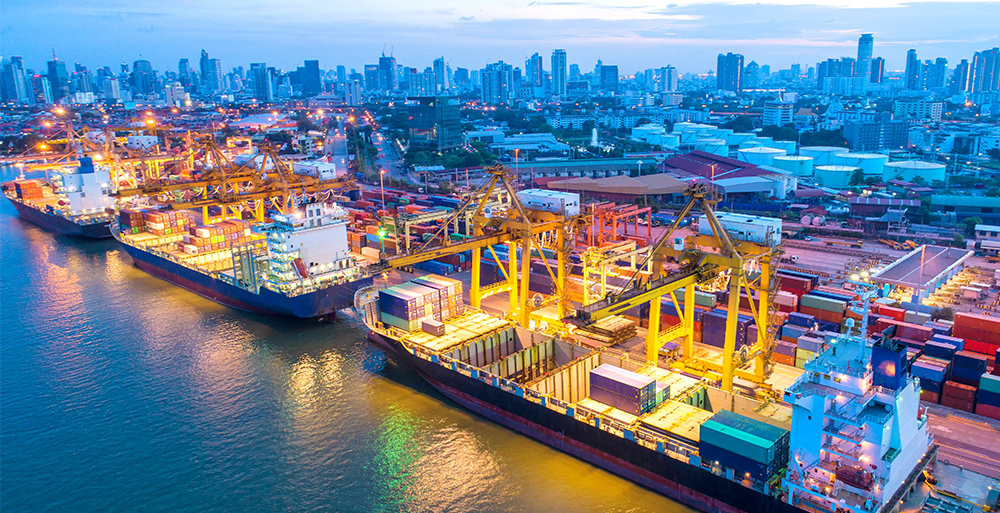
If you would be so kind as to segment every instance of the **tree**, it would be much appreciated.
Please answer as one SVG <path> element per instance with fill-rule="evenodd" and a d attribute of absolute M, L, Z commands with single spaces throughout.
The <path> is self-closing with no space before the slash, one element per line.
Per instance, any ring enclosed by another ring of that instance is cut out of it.
<path fill-rule="evenodd" d="M 826 146 L 847 147 L 847 142 L 840 131 L 823 130 L 819 130 L 814 132 L 803 132 L 801 135 L 801 146 Z"/>
<path fill-rule="evenodd" d="M 953 246 L 959 248 L 966 248 L 966 240 L 964 236 L 960 233 L 955 232 L 953 239 Z"/>
<path fill-rule="evenodd" d="M 866 183 L 865 178 L 865 174 L 862 169 L 858 168 L 853 173 L 850 179 L 849 185 L 853 186 L 862 185 Z"/>
<path fill-rule="evenodd" d="M 954 320 L 955 315 L 955 311 L 950 307 L 941 307 L 936 309 L 931 313 L 931 317 L 933 321 L 941 320 Z"/>
<path fill-rule="evenodd" d="M 989 149 L 987 153 L 991 160 L 996 161 L 1000 161 L 1000 148 L 991 148 L 993 149 Z"/>
<path fill-rule="evenodd" d="M 1000 187 L 992 186 L 994 187 L 990 187 L 985 193 L 985 196 L 990 197 L 1000 197 Z"/>
<path fill-rule="evenodd" d="M 763 127 L 760 133 L 760 136 L 765 137 L 770 137 L 776 141 L 798 141 L 799 133 L 795 129 L 793 124 L 789 124 L 781 126 L 771 125 Z"/>
<path fill-rule="evenodd" d="M 962 220 L 966 224 L 965 233 L 969 235 L 975 235 L 975 226 L 978 224 L 982 224 L 983 220 L 979 217 L 969 217 Z"/>
<path fill-rule="evenodd" d="M 926 179 L 922 176 L 917 175 L 913 177 L 911 181 L 915 184 L 921 186 L 927 185 L 926 184 Z"/>
<path fill-rule="evenodd" d="M 746 116 L 736 116 L 735 118 L 723 124 L 720 128 L 727 129 L 731 129 L 735 132 L 743 133 L 752 131 L 754 129 L 753 120 Z"/>

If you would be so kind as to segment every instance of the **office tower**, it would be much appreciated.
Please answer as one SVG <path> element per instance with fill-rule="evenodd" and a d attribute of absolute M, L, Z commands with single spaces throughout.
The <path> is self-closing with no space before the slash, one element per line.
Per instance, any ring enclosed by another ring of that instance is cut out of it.
<path fill-rule="evenodd" d="M 39 105 L 52 104 L 54 101 L 51 84 L 47 76 L 35 75 L 29 79 L 30 97 L 32 104 Z"/>
<path fill-rule="evenodd" d="M 469 85 L 470 81 L 470 74 L 468 69 L 459 67 L 455 69 L 453 77 L 456 86 L 465 86 Z"/>
<path fill-rule="evenodd" d="M 273 101 L 274 96 L 271 75 L 265 63 L 251 63 L 249 73 L 249 79 L 251 86 L 253 95 L 259 102 L 266 103 Z"/>
<path fill-rule="evenodd" d="M 302 88 L 302 92 L 304 96 L 314 96 L 322 92 L 322 84 L 320 76 L 319 60 L 304 60 L 304 66 L 299 73 L 299 78 Z"/>
<path fill-rule="evenodd" d="M 564 98 L 567 94 L 567 78 L 568 73 L 567 64 L 567 55 L 565 49 L 554 49 L 551 58 L 552 82 L 552 93 Z"/>
<path fill-rule="evenodd" d="M 2 62 L 2 80 L 4 92 L 3 100 L 21 103 L 30 103 L 31 96 L 23 64 L 23 59 L 19 56 L 12 56 L 9 60 L 5 59 Z"/>
<path fill-rule="evenodd" d="M 345 83 L 344 102 L 347 106 L 353 107 L 362 105 L 362 88 L 360 80 L 350 80 L 349 82 Z"/>
<path fill-rule="evenodd" d="M 969 91 L 969 71 L 970 67 L 967 59 L 962 59 L 953 72 L 949 86 L 949 93 L 954 94 Z"/>
<path fill-rule="evenodd" d="M 69 78 L 65 62 L 56 60 L 47 61 L 47 78 L 49 81 L 53 101 L 57 101 L 69 94 Z"/>
<path fill-rule="evenodd" d="M 344 65 L 337 65 L 336 70 L 336 82 L 343 84 L 347 82 L 347 76 L 346 69 Z"/>
<path fill-rule="evenodd" d="M 717 89 L 725 91 L 741 92 L 741 83 L 744 55 L 731 53 L 723 54 L 719 53 L 717 61 Z"/>
<path fill-rule="evenodd" d="M 870 76 L 871 74 L 871 62 L 873 51 L 873 34 L 863 34 L 859 39 L 858 46 L 857 63 L 855 71 L 855 76 L 866 77 L 867 81 L 871 82 Z"/>
<path fill-rule="evenodd" d="M 906 65 L 904 77 L 904 88 L 914 90 L 922 88 L 921 80 L 922 72 L 922 65 L 918 57 L 915 49 L 911 49 L 907 52 Z"/>
<path fill-rule="evenodd" d="M 433 72 L 435 76 L 436 84 L 436 89 L 439 91 L 443 91 L 449 89 L 451 85 L 449 82 L 447 67 L 443 56 L 433 60 Z"/>
<path fill-rule="evenodd" d="M 439 152 L 446 151 L 462 145 L 461 112 L 461 102 L 458 98 L 450 96 L 425 96 L 409 99 L 406 103 L 406 113 L 409 119 L 410 147 L 426 149 Z"/>
<path fill-rule="evenodd" d="M 409 95 L 416 96 L 422 97 L 427 96 L 432 96 L 436 93 L 438 86 L 436 78 L 436 73 L 430 71 L 421 73 L 411 73 L 409 80 Z"/>
<path fill-rule="evenodd" d="M 976 93 L 994 91 L 1000 91 L 1000 48 L 994 47 L 993 49 L 975 52 L 973 58 L 969 71 L 970 92 Z"/>
<path fill-rule="evenodd" d="M 379 66 L 374 64 L 364 66 L 364 83 L 366 92 L 371 92 L 379 89 Z"/>
<path fill-rule="evenodd" d="M 569 67 L 569 81 L 576 81 L 580 80 L 581 75 L 579 65 L 577 64 L 571 64 Z"/>
<path fill-rule="evenodd" d="M 771 70 L 770 65 L 765 64 L 760 66 L 760 78 L 762 82 L 763 82 L 769 79 L 771 75 Z"/>
<path fill-rule="evenodd" d="M 164 98 L 167 105 L 172 107 L 177 106 L 182 106 L 184 105 L 186 93 L 183 86 L 180 82 L 173 82 L 172 84 L 168 84 L 164 89 Z"/>
<path fill-rule="evenodd" d="M 202 48 L 199 64 L 200 78 L 201 82 L 196 85 L 204 86 L 206 81 L 209 74 L 209 56 L 207 52 Z"/>
<path fill-rule="evenodd" d="M 753 60 L 744 67 L 742 80 L 741 84 L 743 89 L 756 89 L 760 84 L 760 66 Z"/>
<path fill-rule="evenodd" d="M 136 60 L 132 66 L 132 71 L 129 78 L 135 93 L 143 95 L 153 93 L 153 83 L 155 76 L 150 62 L 145 60 Z"/>
<path fill-rule="evenodd" d="M 663 68 L 664 72 L 664 76 L 663 91 L 678 91 L 678 73 L 676 68 L 668 65 L 667 67 Z"/>
<path fill-rule="evenodd" d="M 851 77 L 856 76 L 856 60 L 853 58 L 847 57 L 843 57 L 839 60 L 841 61 L 840 68 L 840 76 L 845 77 Z"/>
<path fill-rule="evenodd" d="M 544 76 L 543 61 L 542 57 L 536 52 L 530 58 L 525 61 L 525 76 L 527 80 L 532 87 L 542 87 L 544 83 L 543 80 Z"/>
<path fill-rule="evenodd" d="M 398 89 L 398 73 L 396 59 L 392 56 L 387 56 L 383 55 L 379 58 L 378 73 L 378 89 L 384 91 L 393 91 Z"/>
<path fill-rule="evenodd" d="M 187 86 L 191 83 L 191 70 L 190 66 L 189 59 L 185 58 L 180 58 L 178 65 L 178 80 L 182 85 Z"/>
<path fill-rule="evenodd" d="M 205 93 L 211 94 L 224 91 L 223 74 L 221 60 L 216 58 L 210 58 L 207 63 L 207 75 L 203 76 L 205 87 Z"/>
<path fill-rule="evenodd" d="M 947 58 L 938 57 L 932 64 L 928 59 L 924 66 L 924 88 L 927 89 L 944 87 L 947 74 Z"/>
<path fill-rule="evenodd" d="M 619 80 L 618 65 L 602 65 L 601 69 L 600 86 L 601 89 L 612 93 L 617 93 L 619 88 Z"/>
<path fill-rule="evenodd" d="M 509 104 L 510 102 L 513 85 L 513 70 L 511 66 L 499 60 L 498 62 L 487 65 L 480 73 L 480 79 L 482 83 L 482 90 L 481 97 L 483 102 L 489 104 Z"/>
<path fill-rule="evenodd" d="M 792 80 L 796 80 L 801 77 L 801 64 L 796 63 L 791 65 L 790 70 L 790 77 Z"/>
<path fill-rule="evenodd" d="M 885 66 L 883 57 L 878 57 L 873 59 L 872 60 L 870 66 L 870 83 L 882 83 L 883 79 L 884 71 Z"/>
<path fill-rule="evenodd" d="M 107 100 L 119 100 L 122 96 L 121 94 L 120 83 L 117 77 L 111 76 L 104 76 L 102 83 L 103 97 Z"/>

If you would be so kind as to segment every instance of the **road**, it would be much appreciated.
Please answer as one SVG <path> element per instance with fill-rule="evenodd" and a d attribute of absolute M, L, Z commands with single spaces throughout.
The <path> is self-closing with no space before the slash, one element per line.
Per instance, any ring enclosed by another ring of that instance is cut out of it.
<path fill-rule="evenodd" d="M 330 162 L 336 164 L 338 172 L 348 169 L 348 150 L 345 130 L 341 121 L 337 128 L 328 131 L 324 144 L 324 154 L 330 158 Z"/>
<path fill-rule="evenodd" d="M 940 447 L 938 459 L 995 478 L 1000 478 L 1000 422 L 980 416 L 977 416 L 935 404 L 921 402 L 927 409 L 929 419 L 928 426 Z"/>

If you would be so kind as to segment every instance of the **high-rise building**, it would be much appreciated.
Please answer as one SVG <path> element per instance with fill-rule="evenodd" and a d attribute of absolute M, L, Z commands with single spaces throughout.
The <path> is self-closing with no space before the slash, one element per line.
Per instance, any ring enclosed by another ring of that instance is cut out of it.
<path fill-rule="evenodd" d="M 462 133 L 460 121 L 461 102 L 455 97 L 447 96 L 409 97 L 406 103 L 407 113 L 409 119 L 410 143 L 412 147 L 422 148 L 440 152 L 458 147 L 462 142 Z"/>
<path fill-rule="evenodd" d="M 551 57 L 552 89 L 552 93 L 563 98 L 567 95 L 567 80 L 568 76 L 567 59 L 567 55 L 565 49 L 554 49 Z"/>
<path fill-rule="evenodd" d="M 153 70 L 150 62 L 146 60 L 136 60 L 132 66 L 132 71 L 129 78 L 132 86 L 136 94 L 145 95 L 153 92 L 153 82 L 155 78 Z"/>
<path fill-rule="evenodd" d="M 962 59 L 953 72 L 949 86 L 949 93 L 954 94 L 969 91 L 969 73 L 970 67 L 967 59 Z"/>
<path fill-rule="evenodd" d="M 939 56 L 933 63 L 928 60 L 923 67 L 923 88 L 927 89 L 944 87 L 946 81 L 947 69 L 947 59 Z"/>
<path fill-rule="evenodd" d="M 525 61 L 525 76 L 527 81 L 531 87 L 538 88 L 542 87 L 544 84 L 544 78 L 543 59 L 536 51 L 530 58 Z"/>
<path fill-rule="evenodd" d="M 605 91 L 613 93 L 617 93 L 619 89 L 619 80 L 618 65 L 602 65 L 601 69 L 600 84 L 600 88 Z"/>
<path fill-rule="evenodd" d="M 843 135 L 852 151 L 863 152 L 872 152 L 886 150 L 895 150 L 905 148 L 908 140 L 909 122 L 905 120 L 893 120 L 890 112 L 883 112 L 878 114 L 876 118 L 868 121 L 847 121 L 844 126 Z"/>
<path fill-rule="evenodd" d="M 345 84 L 344 93 L 344 101 L 347 106 L 351 106 L 353 107 L 362 105 L 362 89 L 361 82 L 357 80 L 351 80 Z"/>
<path fill-rule="evenodd" d="M 883 57 L 878 57 L 873 59 L 872 60 L 870 66 L 870 83 L 882 83 L 883 79 L 884 71 L 885 66 Z"/>
<path fill-rule="evenodd" d="M 726 54 L 719 54 L 717 61 L 717 89 L 725 91 L 733 91 L 738 93 L 742 90 L 741 81 L 743 70 L 744 56 L 741 54 L 734 54 L 730 52 Z"/>
<path fill-rule="evenodd" d="M 433 60 L 433 71 L 436 83 L 436 91 L 442 91 L 447 90 L 450 86 L 446 63 L 443 56 Z"/>
<path fill-rule="evenodd" d="M 780 101 L 767 101 L 763 109 L 762 118 L 763 127 L 772 125 L 779 126 L 784 126 L 793 122 L 794 112 L 794 103 L 787 103 Z"/>
<path fill-rule="evenodd" d="M 743 89 L 756 89 L 760 84 L 760 66 L 753 60 L 745 66 L 743 70 L 743 75 L 741 85 Z"/>
<path fill-rule="evenodd" d="M 178 80 L 182 85 L 187 86 L 191 83 L 191 71 L 189 59 L 185 58 L 180 58 L 178 65 Z"/>
<path fill-rule="evenodd" d="M 65 62 L 56 60 L 47 61 L 47 79 L 49 80 L 53 101 L 57 101 L 69 94 L 69 78 Z"/>
<path fill-rule="evenodd" d="M 207 74 L 203 76 L 204 86 L 204 92 L 210 94 L 218 93 L 224 91 L 223 74 L 221 60 L 216 58 L 212 58 L 207 61 L 206 67 Z"/>
<path fill-rule="evenodd" d="M 103 97 L 107 100 L 118 100 L 122 98 L 120 83 L 117 77 L 111 76 L 105 76 L 103 80 L 102 91 L 103 89 Z"/>
<path fill-rule="evenodd" d="M 346 84 L 347 78 L 346 69 L 344 65 L 336 65 L 336 82 L 342 84 Z"/>
<path fill-rule="evenodd" d="M 31 102 L 36 105 L 42 105 L 54 103 L 54 99 L 50 81 L 46 76 L 34 75 L 29 80 L 30 93 L 31 97 Z"/>
<path fill-rule="evenodd" d="M 866 77 L 867 82 L 871 82 L 870 76 L 871 74 L 871 61 L 873 53 L 873 45 L 874 43 L 872 34 L 862 34 L 859 39 L 858 46 L 857 63 L 855 71 L 855 76 L 859 76 Z"/>
<path fill-rule="evenodd" d="M 393 91 L 398 89 L 399 83 L 396 59 L 392 56 L 387 56 L 383 55 L 379 58 L 378 73 L 378 89 L 384 91 Z"/>
<path fill-rule="evenodd" d="M 922 71 L 922 65 L 918 57 L 915 49 L 911 49 L 907 51 L 906 64 L 904 79 L 904 88 L 912 90 L 922 89 L 921 78 L 923 74 Z"/>
<path fill-rule="evenodd" d="M 3 58 L 2 65 L 3 100 L 21 103 L 30 103 L 31 96 L 23 64 L 23 59 L 19 56 L 13 56 L 8 60 Z"/>
<path fill-rule="evenodd" d="M 371 92 L 379 89 L 379 66 L 374 64 L 364 66 L 364 84 L 366 92 Z"/>
<path fill-rule="evenodd" d="M 975 52 L 969 70 L 970 76 L 969 80 L 970 84 L 970 92 L 977 93 L 995 91 L 1000 91 L 1000 48 L 995 47 L 989 50 Z"/>
<path fill-rule="evenodd" d="M 459 67 L 455 69 L 453 77 L 456 87 L 462 87 L 470 85 L 470 74 L 468 69 Z"/>
<path fill-rule="evenodd" d="M 569 67 L 569 81 L 579 81 L 581 76 L 579 64 L 571 64 Z"/>
<path fill-rule="evenodd" d="M 322 93 L 322 84 L 320 76 L 319 60 L 304 60 L 304 66 L 299 73 L 299 78 L 302 88 L 302 92 L 304 96 L 314 96 Z"/>
<path fill-rule="evenodd" d="M 656 92 L 666 92 L 675 91 L 677 88 L 677 70 L 672 66 L 667 66 L 653 70 L 653 90 Z"/>
<path fill-rule="evenodd" d="M 790 66 L 790 79 L 794 81 L 800 78 L 802 74 L 801 71 L 801 64 L 795 63 Z"/>
<path fill-rule="evenodd" d="M 432 72 L 414 73 L 410 73 L 409 84 L 409 94 L 412 96 L 432 96 L 436 94 L 437 86 L 436 73 Z"/>
<path fill-rule="evenodd" d="M 266 103 L 273 101 L 274 97 L 273 87 L 270 73 L 265 63 L 251 63 L 249 73 L 249 79 L 253 93 L 253 97 L 257 99 L 259 102 Z"/>
<path fill-rule="evenodd" d="M 510 64 L 505 64 L 502 60 L 497 62 L 489 64 L 480 72 L 480 78 L 482 85 L 481 97 L 483 102 L 489 104 L 509 104 L 512 96 L 513 86 L 513 70 Z"/>
<path fill-rule="evenodd" d="M 199 64 L 200 77 L 201 81 L 196 85 L 204 86 L 208 76 L 209 72 L 209 56 L 206 50 L 202 49 Z"/>

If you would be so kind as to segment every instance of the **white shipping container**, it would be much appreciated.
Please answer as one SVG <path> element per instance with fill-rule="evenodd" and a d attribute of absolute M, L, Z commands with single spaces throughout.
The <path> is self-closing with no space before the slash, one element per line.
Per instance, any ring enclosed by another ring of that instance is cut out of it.
<path fill-rule="evenodd" d="M 720 212 L 716 212 L 716 216 L 722 226 L 734 239 L 764 244 L 770 235 L 770 244 L 775 247 L 781 243 L 781 232 L 782 224 L 781 219 L 776 218 Z M 713 231 L 706 215 L 702 215 L 699 219 L 699 233 L 703 235 L 711 235 Z"/>
<path fill-rule="evenodd" d="M 562 214 L 569 216 L 575 216 L 580 214 L 580 194 L 537 189 L 529 189 L 517 193 L 518 198 L 526 208 Z"/>
<path fill-rule="evenodd" d="M 380 250 L 377 248 L 365 247 L 361 247 L 361 254 L 364 256 L 374 258 L 379 258 L 380 254 Z"/>

